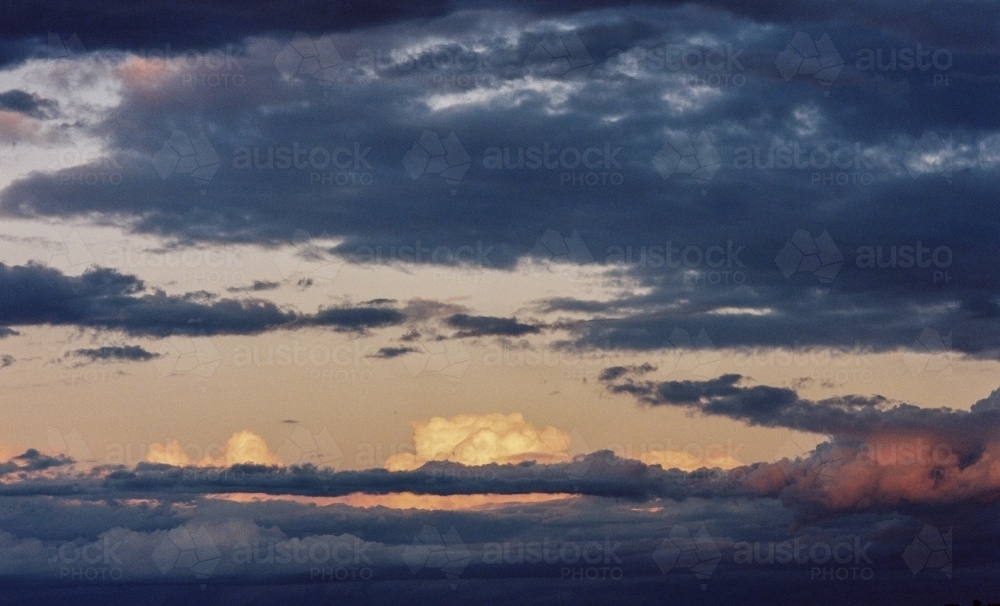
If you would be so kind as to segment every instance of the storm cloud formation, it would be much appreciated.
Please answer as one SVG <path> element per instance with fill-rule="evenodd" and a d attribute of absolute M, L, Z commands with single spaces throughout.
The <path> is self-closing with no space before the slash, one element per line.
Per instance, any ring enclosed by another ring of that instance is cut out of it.
<path fill-rule="evenodd" d="M 602 451 L 571 455 L 569 432 L 505 413 L 415 417 L 413 452 L 385 456 L 389 469 L 338 470 L 292 462 L 321 457 L 297 444 L 272 451 L 256 433 L 239 430 L 218 456 L 192 456 L 178 439 L 152 443 L 138 465 L 97 465 L 62 454 L 61 434 L 0 464 L 0 600 L 16 604 L 113 603 L 563 603 L 598 602 L 728 604 L 754 599 L 771 604 L 996 602 L 1000 499 L 1000 390 L 966 409 L 921 407 L 877 394 L 822 397 L 718 371 L 719 351 L 828 350 L 1000 359 L 1000 82 L 1000 6 L 995 2 L 672 1 L 558 0 L 339 3 L 314 0 L 137 0 L 12 0 L 0 13 L 0 67 L 18 81 L 0 88 L 0 132 L 5 180 L 0 187 L 0 217 L 13 223 L 114 228 L 168 249 L 237 245 L 268 252 L 296 248 L 292 266 L 218 286 L 218 293 L 161 291 L 151 279 L 75 256 L 72 241 L 47 264 L 0 263 L 0 339 L 14 347 L 49 325 L 115 333 L 113 344 L 174 335 L 251 335 L 306 328 L 357 334 L 407 330 L 368 358 L 403 359 L 418 388 L 379 392 L 389 406 L 439 400 L 430 375 L 471 364 L 458 339 L 525 342 L 566 352 L 639 356 L 602 372 L 597 383 L 608 409 L 595 422 L 617 427 L 616 407 L 640 404 L 651 419 L 677 410 L 735 425 L 813 433 L 827 440 L 806 454 L 754 462 L 652 450 L 630 459 Z M 510 295 L 518 308 L 428 298 L 426 279 L 446 281 L 471 269 L 487 298 Z M 367 302 L 330 304 L 331 275 L 398 270 L 385 292 L 341 292 Z M 69 347 L 69 353 L 88 362 L 144 361 L 156 356 L 140 344 Z M 322 406 L 367 411 L 361 385 L 335 383 Z M 4 378 L 30 376 L 25 357 L 0 352 Z M 641 362 L 644 352 L 662 352 L 693 380 Z M 275 301 L 296 285 L 308 311 Z M 273 418 L 309 419 L 310 410 L 274 410 Z M 171 346 L 175 359 L 203 365 L 197 353 Z M 72 410 L 90 416 L 105 410 L 81 398 Z M 308 447 L 325 440 L 295 423 Z"/>
<path fill-rule="evenodd" d="M 893 3 L 875 9 L 854 4 L 838 8 L 836 24 L 827 8 L 813 2 L 749 7 L 726 2 L 700 6 L 595 4 L 592 8 L 530 2 L 504 11 L 469 5 L 384 8 L 342 19 L 343 8 L 324 8 L 294 44 L 327 49 L 330 66 L 302 75 L 279 59 L 295 33 L 260 15 L 261 6 L 212 5 L 212 17 L 175 33 L 175 48 L 189 40 L 192 55 L 153 53 L 124 33 L 96 27 L 82 60 L 104 62 L 122 88 L 122 99 L 101 121 L 78 128 L 106 139 L 123 180 L 114 184 L 81 185 L 73 176 L 79 167 L 34 173 L 0 192 L 0 211 L 11 217 L 75 218 L 101 216 L 143 232 L 194 242 L 290 243 L 302 230 L 341 239 L 330 251 L 351 262 L 452 265 L 512 269 L 524 258 L 608 268 L 642 287 L 640 293 L 602 301 L 559 296 L 541 304 L 551 314 L 587 307 L 593 316 L 572 325 L 576 346 L 646 351 L 663 347 L 672 327 L 706 331 L 716 346 L 864 346 L 876 352 L 911 348 L 925 327 L 951 334 L 951 349 L 974 356 L 997 357 L 1000 347 L 997 264 L 988 261 L 1000 224 L 995 210 L 1000 172 L 1000 123 L 976 101 L 996 98 L 993 6 L 976 4 L 938 14 Z M 157 159 L 167 141 L 196 141 L 203 132 L 213 152 L 212 176 L 203 184 Z M 795 70 L 793 40 L 805 50 L 826 33 L 841 66 L 827 81 Z M 539 49 L 573 48 L 573 72 L 550 63 Z M 820 239 L 829 258 L 822 271 L 811 265 Z M 240 86 L 207 86 L 221 77 L 239 77 Z M 153 2 L 142 10 L 158 15 L 169 9 Z M 252 135 L 240 121 L 256 115 Z M 20 39 L 23 20 L 7 36 Z M 102 55 L 97 48 L 119 49 L 118 55 Z M 551 230 L 565 243 L 542 239 Z"/>

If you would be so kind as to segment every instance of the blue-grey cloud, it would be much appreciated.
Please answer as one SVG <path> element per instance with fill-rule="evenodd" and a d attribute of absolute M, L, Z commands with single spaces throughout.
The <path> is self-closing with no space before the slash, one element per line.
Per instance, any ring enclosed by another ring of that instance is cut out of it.
<path fill-rule="evenodd" d="M 136 277 L 108 269 L 91 269 L 76 277 L 67 276 L 56 270 L 38 265 L 8 266 L 0 263 L 0 322 L 9 325 L 70 325 L 121 331 L 129 335 L 160 337 L 176 334 L 256 334 L 270 330 L 310 326 L 327 327 L 337 330 L 358 331 L 404 323 L 406 317 L 400 310 L 377 307 L 326 307 L 313 314 L 302 314 L 282 308 L 271 302 L 258 299 L 208 299 L 194 295 L 168 295 L 158 290 L 148 292 L 144 283 Z"/>
<path fill-rule="evenodd" d="M 58 113 L 58 102 L 53 99 L 48 99 L 17 89 L 13 89 L 0 93 L 0 111 L 4 110 L 21 113 L 31 117 L 44 119 L 56 117 Z"/>
<path fill-rule="evenodd" d="M 543 328 L 537 325 L 522 323 L 513 318 L 508 318 L 485 316 L 474 316 L 466 314 L 455 314 L 445 319 L 445 324 L 458 330 L 455 337 L 504 336 L 514 337 L 540 333 Z"/>
<path fill-rule="evenodd" d="M 96 348 L 84 348 L 73 351 L 73 355 L 86 358 L 92 361 L 146 361 L 154 358 L 160 355 L 146 350 L 141 346 L 135 345 L 127 345 L 123 346 L 104 346 Z"/>

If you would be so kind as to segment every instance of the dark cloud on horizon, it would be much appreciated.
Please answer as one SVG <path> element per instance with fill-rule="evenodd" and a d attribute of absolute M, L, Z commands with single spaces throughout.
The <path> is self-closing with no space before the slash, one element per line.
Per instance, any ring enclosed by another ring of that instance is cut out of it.
<path fill-rule="evenodd" d="M 168 295 L 158 290 L 148 292 L 144 283 L 135 277 L 109 269 L 92 269 L 77 277 L 66 276 L 57 270 L 38 265 L 12 266 L 0 264 L 0 323 L 21 326 L 51 324 L 117 330 L 133 336 L 165 337 L 175 334 L 206 335 L 239 334 L 252 335 L 271 330 L 312 326 L 347 331 L 359 331 L 400 324 L 406 319 L 399 310 L 374 307 L 326 307 L 311 315 L 283 309 L 271 302 L 258 299 L 236 300 L 232 299 L 206 300 L 202 297 Z"/>

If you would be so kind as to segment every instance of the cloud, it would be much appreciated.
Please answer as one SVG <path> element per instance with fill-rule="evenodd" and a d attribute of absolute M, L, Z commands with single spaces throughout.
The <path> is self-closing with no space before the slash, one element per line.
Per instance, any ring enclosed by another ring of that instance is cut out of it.
<path fill-rule="evenodd" d="M 419 352 L 421 350 L 411 347 L 383 347 L 378 350 L 375 355 L 369 356 L 374 358 L 389 359 L 403 356 L 409 353 Z"/>
<path fill-rule="evenodd" d="M 0 263 L 0 323 L 14 325 L 71 325 L 121 331 L 134 336 L 166 337 L 175 334 L 207 335 L 226 334 L 256 334 L 270 330 L 314 326 L 322 326 L 345 331 L 359 331 L 402 323 L 406 319 L 401 311 L 379 307 L 330 307 L 321 309 L 315 314 L 301 314 L 282 308 L 271 302 L 258 299 L 236 299 L 205 300 L 196 293 L 185 295 L 168 295 L 158 290 L 148 293 L 144 283 L 136 277 L 108 269 L 93 268 L 76 277 L 66 276 L 57 270 L 37 265 L 9 266 Z"/>
<path fill-rule="evenodd" d="M 628 394 L 647 405 L 680 407 L 707 415 L 723 416 L 752 425 L 786 428 L 827 435 L 831 438 L 802 460 L 755 465 L 747 475 L 748 487 L 779 495 L 792 505 L 823 511 L 834 511 L 999 501 L 1000 493 L 1000 388 L 965 411 L 946 408 L 923 408 L 903 403 L 894 404 L 880 396 L 844 396 L 816 401 L 801 398 L 794 390 L 761 385 L 744 386 L 740 375 L 725 375 L 706 381 L 666 381 L 636 380 L 614 368 L 603 375 L 611 393 Z"/>
<path fill-rule="evenodd" d="M 114 360 L 123 361 L 146 361 L 160 356 L 161 354 L 154 353 L 147 351 L 142 347 L 137 345 L 127 345 L 125 346 L 104 346 L 97 348 L 92 348 L 78 349 L 73 352 L 74 355 L 84 357 L 94 361 L 110 361 Z"/>
<path fill-rule="evenodd" d="M 11 111 L 18 112 L 30 117 L 41 119 L 54 118 L 58 113 L 58 104 L 57 100 L 44 98 L 16 89 L 0 93 L 0 111 Z"/>
<path fill-rule="evenodd" d="M 503 414 L 495 413 L 484 415 L 458 415 L 451 418 L 435 417 L 429 420 L 412 422 L 414 453 L 400 453 L 387 458 L 385 465 L 390 471 L 397 471 L 417 469 L 430 461 L 448 461 L 469 465 L 526 461 L 553 462 L 565 462 L 571 458 L 568 454 L 571 438 L 566 432 L 550 426 L 540 429 L 524 420 L 522 413 Z"/>
<path fill-rule="evenodd" d="M 0 326 L 0 339 L 7 338 L 7 337 L 20 335 L 21 334 L 17 331 L 8 327 Z"/>
<path fill-rule="evenodd" d="M 10 459 L 6 462 L 0 463 L 0 476 L 16 473 L 42 471 L 54 468 L 63 467 L 72 464 L 73 460 L 63 455 L 58 455 L 54 457 L 45 455 L 34 449 L 28 449 L 27 451 Z"/>
<path fill-rule="evenodd" d="M 174 440 L 165 444 L 157 443 L 151 444 L 146 455 L 146 462 L 181 467 L 228 467 L 245 464 L 260 465 L 283 465 L 282 461 L 271 451 L 263 438 L 247 429 L 234 433 L 227 441 L 218 455 L 205 454 L 200 460 L 193 460 L 185 451 L 180 441 Z"/>
<path fill-rule="evenodd" d="M 681 450 L 650 450 L 640 454 L 638 459 L 647 465 L 659 465 L 664 469 L 678 469 L 691 472 L 701 469 L 718 469 L 727 470 L 743 466 L 747 463 L 738 459 L 729 454 L 721 453 L 707 455 L 694 453 Z"/>
<path fill-rule="evenodd" d="M 330 326 L 346 330 L 360 330 L 402 324 L 406 319 L 406 315 L 399 310 L 374 307 L 332 307 L 319 310 L 315 315 L 302 319 L 305 325 Z"/>
<path fill-rule="evenodd" d="M 12 355 L 8 354 L 2 354 L 0 357 L 0 369 L 5 368 L 15 363 L 16 359 Z"/>
<path fill-rule="evenodd" d="M 240 292 L 258 292 L 272 290 L 276 289 L 280 287 L 280 283 L 276 282 L 255 280 L 251 285 L 247 286 L 227 288 L 227 291 L 235 293 Z"/>
<path fill-rule="evenodd" d="M 339 242 L 328 251 L 350 263 L 462 265 L 515 271 L 547 232 L 577 233 L 598 267 L 635 286 L 623 295 L 600 301 L 567 294 L 545 303 L 545 312 L 584 311 L 587 316 L 566 324 L 575 346 L 638 350 L 660 349 L 674 328 L 707 332 L 717 347 L 864 346 L 878 352 L 909 348 L 928 325 L 952 334 L 955 351 L 982 357 L 1000 357 L 1000 327 L 990 312 L 997 304 L 1000 269 L 982 256 L 980 244 L 999 229 L 992 217 L 980 218 L 976 203 L 996 201 L 999 177 L 988 160 L 1000 123 L 963 94 L 956 112 L 939 112 L 941 87 L 925 86 L 923 70 L 871 73 L 856 66 L 858 50 L 928 48 L 939 35 L 955 64 L 945 75 L 967 74 L 970 91 L 989 94 L 991 48 L 978 43 L 960 52 L 970 35 L 961 28 L 931 27 L 920 13 L 891 2 L 875 10 L 852 4 L 831 23 L 802 24 L 791 17 L 796 11 L 821 21 L 832 17 L 828 9 L 811 2 L 748 9 L 724 2 L 701 5 L 711 17 L 692 15 L 684 6 L 615 6 L 615 16 L 554 3 L 520 4 L 501 11 L 435 9 L 421 24 L 374 16 L 349 32 L 339 23 L 324 35 L 307 27 L 313 38 L 340 50 L 342 62 L 333 97 L 297 77 L 284 80 L 273 61 L 295 33 L 260 32 L 236 46 L 244 88 L 186 86 L 219 75 L 199 53 L 158 62 L 135 53 L 111 76 L 121 83 L 121 103 L 81 129 L 105 141 L 127 178 L 113 187 L 81 187 L 78 166 L 27 174 L 0 192 L 0 209 L 7 216 L 115 221 L 139 232 L 191 242 L 245 242 L 269 247 L 294 242 L 297 231 L 323 232 Z M 260 160 L 294 144 L 364 155 L 367 186 L 336 186 L 319 196 L 312 169 L 236 168 L 236 150 L 258 150 Z M 477 200 L 473 208 L 436 194 L 436 179 L 407 176 L 401 160 L 424 130 L 455 134 L 474 161 L 461 181 L 462 195 Z M 835 83 L 836 96 L 819 100 L 809 78 L 783 79 L 774 64 L 777 54 L 807 25 L 827 32 L 847 64 Z M 211 123 L 210 141 L 223 162 L 202 197 L 190 179 L 160 176 L 151 160 L 176 129 L 195 137 Z M 531 72 L 524 62 L 553 26 L 535 12 L 569 14 L 560 28 L 584 41 L 594 62 L 589 78 L 575 82 Z M 677 133 L 710 138 L 723 163 L 706 188 L 681 170 L 665 180 L 653 167 L 657 153 Z M 614 155 L 620 185 L 570 186 L 589 170 L 516 168 L 519 154 L 547 143 L 556 150 Z M 801 229 L 816 237 L 825 232 L 845 259 L 830 284 L 805 271 L 783 272 L 774 260 Z M 747 86 L 697 85 L 713 72 L 666 68 L 667 53 L 684 48 L 704 54 L 727 48 L 745 51 L 727 76 L 746 78 Z M 906 170 L 906 157 L 937 167 L 937 154 L 920 152 L 924 131 L 938 132 L 953 177 Z M 488 84 L 466 91 L 450 90 L 440 57 L 474 57 L 470 76 Z M 901 250 L 919 245 L 933 251 L 942 246 L 941 266 L 902 265 Z M 486 150 L 506 151 L 511 167 L 488 168 Z M 882 250 L 883 267 L 859 266 L 865 248 Z M 780 168 L 769 161 L 796 151 L 805 168 Z M 222 36 L 216 50 L 224 55 L 228 35 L 208 27 L 200 45 Z M 827 152 L 853 164 L 842 171 L 818 161 Z M 880 77 L 895 88 L 884 94 L 864 88 Z M 967 6 L 969 13 L 989 18 L 997 9 Z M 369 62 L 358 59 L 358 51 L 386 51 Z M 279 115 L 254 111 L 272 105 L 288 108 Z M 330 119 L 330 113 L 355 117 L 349 123 Z M 255 115 L 255 129 L 245 129 L 244 116 Z M 747 223 L 745 217 L 767 215 L 773 220 Z M 501 114 L 507 127 L 499 134 L 493 126 Z M 100 30 L 112 40 L 132 35 Z M 837 184 L 842 176 L 867 183 Z M 528 329 L 495 324 L 498 331 Z M 610 82 L 621 95 L 605 95 Z M 605 203 L 613 190 L 617 206 Z"/>
<path fill-rule="evenodd" d="M 515 318 L 507 318 L 484 316 L 473 316 L 465 314 L 456 314 L 449 317 L 444 322 L 449 326 L 460 330 L 454 335 L 459 338 L 468 337 L 491 336 L 523 336 L 529 334 L 537 334 L 541 332 L 541 326 L 519 323 Z"/>

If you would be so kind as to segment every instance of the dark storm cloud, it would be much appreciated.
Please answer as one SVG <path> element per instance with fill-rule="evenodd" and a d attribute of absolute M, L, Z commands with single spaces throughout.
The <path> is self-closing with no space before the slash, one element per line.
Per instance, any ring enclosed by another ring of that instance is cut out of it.
<path fill-rule="evenodd" d="M 0 29 L 10 55 L 25 56 L 37 54 L 39 50 L 30 45 L 16 45 L 18 41 L 40 39 L 44 46 L 46 32 L 54 32 L 67 38 L 73 33 L 78 33 L 83 47 L 90 51 L 102 49 L 146 49 L 159 47 L 161 51 L 170 44 L 177 53 L 193 48 L 203 50 L 241 41 L 244 37 L 272 32 L 305 31 L 311 33 L 342 31 L 405 19 L 439 16 L 446 12 L 448 4 L 436 0 L 416 4 L 383 0 L 359 6 L 315 0 L 292 0 L 276 11 L 274 4 L 265 0 L 244 1 L 240 0 L 164 2 L 160 0 L 128 1 L 60 0 L 41 6 L 28 0 L 14 0 L 7 4 L 0 20 Z"/>
<path fill-rule="evenodd" d="M 53 99 L 45 99 L 18 89 L 15 89 L 0 93 L 0 111 L 4 110 L 18 112 L 34 118 L 52 118 L 58 114 L 58 102 Z"/>
<path fill-rule="evenodd" d="M 191 0 L 173 3 L 151 0 L 142 2 L 75 0 L 62 0 L 39 7 L 28 0 L 14 0 L 0 19 L 1 30 L 9 48 L 28 53 L 13 42 L 44 36 L 45 32 L 80 33 L 88 50 L 103 48 L 145 48 L 170 43 L 176 48 L 212 48 L 250 36 L 278 32 L 305 31 L 311 33 L 355 30 L 398 21 L 439 18 L 456 11 L 494 7 L 482 1 L 411 3 L 384 0 L 362 6 L 306 0 L 288 2 L 286 11 L 275 11 L 272 4 L 261 0 L 248 1 L 224 0 L 208 4 Z M 898 0 L 885 0 L 877 3 L 843 2 L 834 6 L 818 1 L 744 3 L 733 0 L 712 0 L 700 4 L 763 24 L 823 23 L 840 21 L 905 33 L 924 42 L 986 46 L 999 34 L 996 25 L 1000 11 L 991 3 L 964 1 L 937 7 L 911 4 Z M 624 9 L 638 4 L 619 0 L 590 0 L 571 4 L 560 0 L 524 0 L 507 4 L 523 13 L 550 16 L 590 10 Z M 647 2 L 650 6 L 684 6 L 684 2 Z"/>
<path fill-rule="evenodd" d="M 97 348 L 90 348 L 78 349 L 73 352 L 74 355 L 87 358 L 93 361 L 146 361 L 159 356 L 160 354 L 152 353 L 137 345 L 128 345 L 124 346 L 104 346 Z"/>
<path fill-rule="evenodd" d="M 540 326 L 518 322 L 515 318 L 508 318 L 484 316 L 473 316 L 466 314 L 456 314 L 445 319 L 445 324 L 453 328 L 460 329 L 454 336 L 461 337 L 498 336 L 509 336 L 514 337 L 540 333 L 542 329 Z"/>
<path fill-rule="evenodd" d="M 411 347 L 383 347 L 378 350 L 378 352 L 370 357 L 385 359 L 389 359 L 403 356 L 409 353 L 419 352 L 421 350 Z"/>
<path fill-rule="evenodd" d="M 352 263 L 428 264 L 510 269 L 523 256 L 605 266 L 646 288 L 643 295 L 601 302 L 563 298 L 543 305 L 549 312 L 587 312 L 592 319 L 567 323 L 574 346 L 648 350 L 668 346 L 671 330 L 705 331 L 714 347 L 858 346 L 875 351 L 912 348 L 925 328 L 934 328 L 959 352 L 994 358 L 1000 350 L 997 320 L 1000 268 L 991 262 L 1000 216 L 987 210 L 998 206 L 1000 119 L 979 101 L 997 96 L 993 50 L 929 40 L 949 36 L 947 22 L 933 33 L 921 14 L 897 4 L 879 4 L 899 27 L 880 28 L 876 10 L 848 4 L 833 19 L 823 4 L 730 9 L 781 26 L 765 27 L 712 10 L 641 6 L 564 17 L 593 61 L 585 78 L 540 74 L 529 60 L 548 30 L 531 15 L 564 10 L 553 5 L 524 5 L 523 12 L 464 12 L 413 23 L 366 27 L 331 37 L 343 60 L 328 87 L 305 75 L 283 79 L 273 60 L 288 38 L 268 35 L 247 41 L 239 67 L 245 86 L 195 86 L 190 83 L 217 73 L 201 65 L 129 80 L 119 106 L 91 130 L 109 140 L 123 171 L 121 184 L 85 186 L 73 180 L 74 169 L 25 177 L 0 193 L 1 211 L 15 217 L 128 217 L 134 229 L 184 241 L 237 241 L 273 245 L 293 243 L 298 229 L 343 239 L 332 251 Z M 783 78 L 774 61 L 800 29 L 816 40 L 826 31 L 846 65 L 828 88 L 806 75 Z M 192 138 L 204 131 L 221 164 L 209 183 L 197 183 L 190 175 L 158 173 L 152 161 L 176 128 Z M 722 164 L 706 183 L 682 172 L 660 175 L 656 158 L 676 136 L 697 138 L 705 132 Z M 427 130 L 429 147 L 453 132 L 468 156 L 469 168 L 454 183 L 404 160 Z M 823 282 L 786 247 L 799 229 L 815 240 L 826 231 L 844 262 Z M 923 52 L 946 52 L 950 68 L 866 70 L 858 54 L 881 49 L 884 60 L 919 43 Z M 742 85 L 706 85 L 715 71 L 669 67 L 664 51 L 726 57 L 724 75 L 743 78 Z M 940 135 L 945 165 L 920 164 L 924 130 Z M 548 144 L 554 169 L 521 167 L 518 158 Z M 805 168 L 777 168 L 768 159 L 796 150 Z M 830 150 L 852 162 L 845 170 L 822 162 Z M 585 152 L 598 169 L 562 165 Z M 616 182 L 585 182 L 590 172 L 620 175 Z M 311 165 L 335 153 L 344 169 Z M 865 249 L 880 249 L 883 265 L 865 263 Z M 496 35 L 496 23 L 520 24 L 508 37 Z M 440 63 L 443 56 L 472 58 L 458 68 Z M 456 87 L 454 76 L 474 76 L 475 87 Z M 906 264 L 903 249 L 921 249 L 918 262 Z M 297 159 L 287 168 L 278 167 L 285 152 Z M 375 64 L 362 59 L 377 50 Z M 793 12 L 804 21 L 786 23 Z"/>
<path fill-rule="evenodd" d="M 71 325 L 122 331 L 130 335 L 160 337 L 176 334 L 257 334 L 269 330 L 307 326 L 323 326 L 345 331 L 359 331 L 402 323 L 405 318 L 403 313 L 394 309 L 361 307 L 329 307 L 311 315 L 280 308 L 272 302 L 257 299 L 237 300 L 230 299 L 214 300 L 198 296 L 168 295 L 158 290 L 147 292 L 144 283 L 133 276 L 108 269 L 92 269 L 77 277 L 66 276 L 57 270 L 37 265 L 11 266 L 0 264 L 0 322 L 12 325 Z"/>

